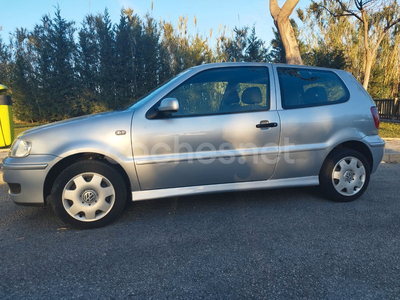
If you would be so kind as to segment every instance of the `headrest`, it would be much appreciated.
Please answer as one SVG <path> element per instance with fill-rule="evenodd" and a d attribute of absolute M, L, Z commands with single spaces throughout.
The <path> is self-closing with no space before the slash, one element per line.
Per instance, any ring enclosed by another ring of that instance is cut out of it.
<path fill-rule="evenodd" d="M 314 104 L 323 103 L 328 101 L 327 93 L 324 87 L 318 86 L 310 88 L 304 93 L 303 99 L 304 97 L 304 102 L 307 104 Z"/>
<path fill-rule="evenodd" d="M 242 102 L 246 104 L 258 104 L 262 102 L 262 96 L 260 88 L 256 87 L 250 87 L 252 88 L 248 88 L 243 92 L 242 97 Z"/>
<path fill-rule="evenodd" d="M 240 101 L 240 99 L 236 90 L 237 89 L 230 89 L 225 92 L 223 96 L 222 103 L 225 105 L 238 104 Z"/>

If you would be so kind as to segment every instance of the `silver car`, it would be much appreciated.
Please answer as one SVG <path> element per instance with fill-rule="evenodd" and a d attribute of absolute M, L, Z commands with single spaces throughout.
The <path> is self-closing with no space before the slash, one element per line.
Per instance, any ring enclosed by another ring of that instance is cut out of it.
<path fill-rule="evenodd" d="M 372 173 L 376 170 L 383 156 L 385 142 L 378 136 L 379 118 L 374 102 L 355 78 L 345 71 L 301 66 L 251 63 L 224 63 L 198 66 L 185 71 L 144 97 L 126 110 L 86 116 L 39 127 L 26 131 L 16 139 L 3 163 L 4 181 L 8 183 L 10 197 L 15 203 L 26 205 L 51 205 L 62 221 L 78 227 L 89 228 L 104 226 L 117 218 L 123 210 L 127 201 L 135 201 L 176 196 L 243 190 L 320 185 L 324 194 L 332 200 L 342 202 L 355 200 L 365 192 Z"/>

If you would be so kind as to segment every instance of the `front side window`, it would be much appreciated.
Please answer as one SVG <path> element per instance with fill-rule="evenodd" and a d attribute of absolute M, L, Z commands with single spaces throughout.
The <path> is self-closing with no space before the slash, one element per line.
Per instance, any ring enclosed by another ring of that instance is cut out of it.
<path fill-rule="evenodd" d="M 317 70 L 298 68 L 289 68 L 279 67 L 278 72 L 282 102 L 282 106 L 284 109 L 308 107 L 332 104 L 344 102 L 349 99 L 349 92 L 348 90 L 342 81 L 334 72 L 322 70 Z"/>
<path fill-rule="evenodd" d="M 166 96 L 165 98 L 176 98 L 179 103 L 179 111 L 172 114 L 172 117 L 177 116 L 193 116 L 250 111 L 269 110 L 269 82 L 268 69 L 264 67 L 237 67 L 235 68 L 223 68 L 204 71 L 192 77 Z"/>

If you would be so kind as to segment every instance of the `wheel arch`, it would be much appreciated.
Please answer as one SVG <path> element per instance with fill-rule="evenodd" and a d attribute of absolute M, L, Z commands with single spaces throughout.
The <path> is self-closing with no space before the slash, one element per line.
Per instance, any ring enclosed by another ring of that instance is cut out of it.
<path fill-rule="evenodd" d="M 337 149 L 351 149 L 356 151 L 362 154 L 366 159 L 369 165 L 371 171 L 373 168 L 373 163 L 374 163 L 372 154 L 370 150 L 367 145 L 362 142 L 358 141 L 347 141 L 338 145 L 332 149 L 326 157 L 325 160 Z M 322 170 L 322 165 L 321 168 Z"/>
<path fill-rule="evenodd" d="M 121 175 L 124 179 L 125 185 L 127 189 L 127 193 L 128 197 L 131 197 L 131 186 L 130 182 L 129 177 L 123 167 L 114 160 L 109 158 L 102 154 L 90 152 L 82 153 L 74 154 L 70 156 L 64 158 L 55 164 L 50 170 L 47 174 L 44 184 L 43 193 L 43 197 L 45 205 L 48 205 L 50 200 L 48 198 L 51 194 L 51 190 L 53 185 L 57 178 L 64 169 L 72 164 L 80 161 L 89 160 L 100 160 L 108 164 L 117 170 Z"/>

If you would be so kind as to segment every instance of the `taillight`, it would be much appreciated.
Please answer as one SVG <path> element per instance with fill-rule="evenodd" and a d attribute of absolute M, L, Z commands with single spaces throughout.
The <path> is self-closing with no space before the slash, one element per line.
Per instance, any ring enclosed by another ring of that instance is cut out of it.
<path fill-rule="evenodd" d="M 371 110 L 371 114 L 372 114 L 375 125 L 377 129 L 379 129 L 380 123 L 379 113 L 376 107 L 377 106 L 372 106 L 370 110 Z"/>

